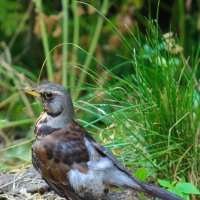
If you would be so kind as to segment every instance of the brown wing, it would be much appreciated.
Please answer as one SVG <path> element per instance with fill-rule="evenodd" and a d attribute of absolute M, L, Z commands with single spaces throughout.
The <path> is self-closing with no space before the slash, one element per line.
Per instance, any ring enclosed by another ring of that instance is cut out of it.
<path fill-rule="evenodd" d="M 67 173 L 72 169 L 77 169 L 83 173 L 87 173 L 87 167 L 86 163 L 87 163 L 89 159 L 89 155 L 86 148 L 85 144 L 81 135 L 74 131 L 72 132 L 68 130 L 62 131 L 64 130 L 55 130 L 49 134 L 45 134 L 45 136 L 40 138 L 40 140 L 36 140 L 32 147 L 32 158 L 34 167 L 40 172 L 44 179 L 54 191 L 58 193 L 61 196 L 66 198 L 70 197 L 71 199 L 76 200 L 80 199 L 75 193 L 75 191 L 71 187 L 68 180 Z M 42 133 L 39 134 L 42 135 Z"/>
<path fill-rule="evenodd" d="M 131 175 L 117 160 L 111 152 L 110 152 L 103 146 L 92 137 L 83 127 L 74 121 L 73 124 L 74 125 L 70 128 L 74 131 L 77 131 L 78 132 L 83 136 L 87 138 L 93 145 L 95 149 L 96 149 L 98 153 L 104 157 L 107 157 L 111 159 L 116 167 L 117 167 L 122 171 L 130 175 Z"/>

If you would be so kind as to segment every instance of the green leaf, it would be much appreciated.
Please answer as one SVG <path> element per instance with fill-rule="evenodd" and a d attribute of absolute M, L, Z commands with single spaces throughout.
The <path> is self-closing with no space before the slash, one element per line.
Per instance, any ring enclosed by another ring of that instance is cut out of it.
<path fill-rule="evenodd" d="M 183 193 L 179 188 L 175 187 L 168 190 L 169 191 L 182 197 L 184 197 L 184 194 Z"/>
<path fill-rule="evenodd" d="M 134 175 L 135 175 L 135 178 L 136 176 L 139 180 L 143 181 L 147 181 L 147 177 L 148 173 L 146 168 L 141 168 L 137 170 Z"/>
<path fill-rule="evenodd" d="M 198 187 L 196 187 L 192 184 L 188 182 L 186 182 L 182 183 L 177 184 L 177 186 L 176 187 L 180 189 L 183 193 L 190 194 L 200 194 L 200 191 L 196 188 Z"/>
<path fill-rule="evenodd" d="M 158 183 L 162 186 L 167 188 L 171 188 L 172 186 L 169 181 L 158 179 Z"/>
<path fill-rule="evenodd" d="M 174 181 L 170 184 L 174 186 L 175 186 L 177 182 L 175 181 Z"/>
<path fill-rule="evenodd" d="M 5 122 L 5 120 L 0 120 L 0 128 L 2 128 L 4 126 Z"/>

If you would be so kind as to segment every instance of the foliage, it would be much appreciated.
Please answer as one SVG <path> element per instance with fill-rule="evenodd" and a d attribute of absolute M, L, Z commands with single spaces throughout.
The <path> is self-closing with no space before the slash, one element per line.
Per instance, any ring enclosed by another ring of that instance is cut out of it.
<path fill-rule="evenodd" d="M 188 182 L 185 182 L 184 179 L 181 179 L 180 182 L 177 182 L 175 181 L 171 183 L 170 182 L 165 180 L 161 180 L 159 179 L 158 181 L 160 185 L 166 188 L 170 191 L 182 197 L 187 200 L 188 200 L 190 199 L 190 195 L 193 194 L 200 195 L 200 192 L 195 186 Z"/>
<path fill-rule="evenodd" d="M 15 1 L 11 1 L 9 4 L 5 1 L 1 1 L 0 11 L 1 15 L 0 16 L 1 28 L 6 36 L 11 36 L 15 31 L 18 25 L 18 23 L 22 17 L 24 13 L 19 11 L 22 9 L 22 5 Z M 4 19 L 6 18 L 7 20 Z M 17 20 L 16 18 L 17 16 Z M 8 23 L 10 24 L 7 24 Z"/>

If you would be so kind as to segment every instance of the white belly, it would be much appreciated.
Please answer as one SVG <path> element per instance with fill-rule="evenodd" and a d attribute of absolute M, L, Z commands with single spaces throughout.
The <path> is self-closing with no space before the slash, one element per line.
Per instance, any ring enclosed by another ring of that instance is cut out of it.
<path fill-rule="evenodd" d="M 89 169 L 87 173 L 83 173 L 77 170 L 78 169 L 72 170 L 70 170 L 68 174 L 68 177 L 71 185 L 77 193 L 81 194 L 80 193 L 84 190 L 84 193 L 91 193 L 95 196 L 100 196 L 104 195 L 105 186 L 104 185 L 105 176 L 107 176 L 107 170 L 112 168 L 114 166 L 113 165 L 112 161 L 107 158 L 101 158 L 97 161 L 90 161 L 86 164 L 88 164 L 88 169 Z"/>
<path fill-rule="evenodd" d="M 126 187 L 138 189 L 138 190 L 142 188 L 127 174 L 122 171 L 116 167 L 111 159 L 107 157 L 100 157 L 100 156 L 94 148 L 92 144 L 86 139 L 85 138 L 85 143 L 90 154 L 90 161 L 87 162 L 88 167 L 88 171 L 87 173 L 83 173 L 77 170 L 78 169 L 73 169 L 68 172 L 68 178 L 71 185 L 76 192 L 80 194 L 82 193 L 84 197 L 84 192 L 88 193 L 92 193 L 96 197 L 105 195 L 104 194 L 105 189 L 105 185 L 110 185 L 118 187 Z"/>

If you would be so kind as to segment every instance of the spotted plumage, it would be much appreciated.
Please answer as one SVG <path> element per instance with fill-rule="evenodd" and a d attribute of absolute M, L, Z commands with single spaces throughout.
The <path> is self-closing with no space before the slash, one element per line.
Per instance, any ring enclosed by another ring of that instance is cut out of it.
<path fill-rule="evenodd" d="M 100 197 L 104 197 L 108 191 L 106 186 L 111 186 L 128 188 L 144 192 L 150 195 L 166 200 L 181 200 L 182 198 L 169 192 L 138 180 L 133 177 L 115 158 L 108 150 L 95 140 L 93 138 L 85 129 L 74 120 L 74 110 L 71 98 L 66 90 L 58 84 L 48 83 L 49 84 L 44 84 L 32 89 L 24 89 L 25 92 L 40 99 L 44 110 L 36 122 L 35 127 L 36 140 L 32 146 L 32 161 L 34 166 L 42 176 L 49 186 L 59 195 L 67 199 L 78 200 L 94 200 Z"/>

